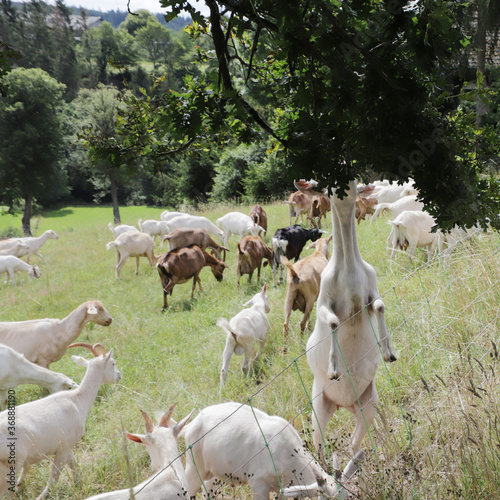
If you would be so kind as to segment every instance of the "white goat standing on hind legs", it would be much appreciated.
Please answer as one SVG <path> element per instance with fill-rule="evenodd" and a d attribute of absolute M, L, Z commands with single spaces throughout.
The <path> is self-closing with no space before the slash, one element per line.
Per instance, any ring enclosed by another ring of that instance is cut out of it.
<path fill-rule="evenodd" d="M 385 307 L 377 289 L 375 269 L 361 258 L 358 246 L 355 223 L 356 182 L 351 180 L 345 196 L 341 201 L 334 192 L 331 196 L 333 246 L 331 259 L 322 274 L 317 306 L 317 317 L 314 330 L 307 342 L 307 359 L 314 376 L 312 392 L 313 412 L 313 443 L 320 452 L 328 422 L 338 408 L 345 407 L 354 414 L 356 423 L 351 442 L 353 453 L 358 452 L 362 441 L 374 418 L 379 400 L 375 385 L 375 377 L 380 361 L 380 350 L 385 361 L 391 362 L 396 360 L 385 324 Z M 297 188 L 309 193 L 316 183 L 302 180 L 296 183 Z M 330 349 L 325 347 L 324 340 L 330 340 Z"/>

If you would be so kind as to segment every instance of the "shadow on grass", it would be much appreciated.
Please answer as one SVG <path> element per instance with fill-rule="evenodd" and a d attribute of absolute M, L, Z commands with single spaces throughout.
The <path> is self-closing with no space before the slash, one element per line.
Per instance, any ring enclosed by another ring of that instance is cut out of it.
<path fill-rule="evenodd" d="M 47 219 L 56 218 L 60 218 L 65 217 L 74 213 L 73 209 L 69 208 L 63 208 L 58 210 L 46 211 L 43 216 Z"/>

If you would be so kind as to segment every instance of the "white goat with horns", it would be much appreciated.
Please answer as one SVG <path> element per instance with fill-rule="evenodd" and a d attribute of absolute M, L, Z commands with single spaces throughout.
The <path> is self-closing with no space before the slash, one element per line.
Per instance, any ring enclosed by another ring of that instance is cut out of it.
<path fill-rule="evenodd" d="M 191 417 L 194 411 L 177 423 L 171 418 L 177 403 L 175 403 L 163 416 L 155 428 L 149 415 L 141 410 L 146 426 L 146 434 L 142 435 L 126 433 L 126 437 L 132 441 L 144 445 L 151 458 L 151 466 L 155 474 L 133 488 L 134 497 L 138 499 L 165 500 L 189 498 L 187 491 L 188 483 L 177 445 L 177 439 L 179 434 Z M 131 496 L 130 488 L 101 494 L 90 497 L 86 500 L 128 500 Z"/>
<path fill-rule="evenodd" d="M 307 359 L 314 376 L 311 398 L 313 402 L 313 443 L 320 452 L 328 422 L 338 408 L 343 407 L 351 411 L 355 417 L 356 423 L 351 443 L 353 452 L 356 453 L 375 416 L 378 400 L 375 384 L 375 377 L 381 358 L 380 350 L 385 361 L 391 362 L 396 360 L 385 324 L 385 307 L 377 289 L 375 269 L 362 259 L 358 246 L 355 221 L 356 182 L 352 180 L 342 201 L 333 190 L 331 197 L 333 246 L 331 259 L 322 273 L 320 289 L 317 304 L 317 316 L 314 330 L 307 342 Z M 295 183 L 296 187 L 306 193 L 310 193 L 317 183 L 301 181 Z M 321 196 L 327 196 L 324 189 Z"/>
<path fill-rule="evenodd" d="M 39 462 L 48 456 L 54 455 L 49 481 L 37 500 L 41 500 L 48 495 L 50 487 L 56 483 L 63 468 L 68 463 L 72 470 L 76 471 L 76 461 L 71 450 L 84 434 L 86 418 L 93 404 L 100 386 L 106 383 L 118 383 L 121 377 L 113 358 L 113 348 L 108 354 L 101 344 L 76 343 L 68 347 L 82 346 L 90 350 L 94 356 L 90 361 L 78 356 L 72 356 L 73 361 L 87 368 L 85 375 L 79 387 L 71 391 L 58 392 L 39 400 L 20 405 L 15 407 L 15 422 L 9 409 L 0 413 L 0 499 L 9 489 L 10 493 L 21 489 L 23 480 L 30 466 Z M 22 468 L 22 472 L 16 484 L 16 476 Z"/>

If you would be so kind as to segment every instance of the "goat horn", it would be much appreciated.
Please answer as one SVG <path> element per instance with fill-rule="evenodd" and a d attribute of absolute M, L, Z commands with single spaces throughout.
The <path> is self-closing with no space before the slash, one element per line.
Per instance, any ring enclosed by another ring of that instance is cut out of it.
<path fill-rule="evenodd" d="M 179 402 L 177 402 L 173 404 L 161 419 L 159 425 L 160 426 L 164 427 L 168 427 L 169 422 L 174 410 L 178 403 Z"/>
<path fill-rule="evenodd" d="M 97 349 L 93 345 L 86 343 L 75 343 L 70 345 L 66 348 L 79 347 L 77 346 L 83 347 L 91 351 L 94 356 L 96 357 L 101 355 L 101 352 L 97 351 Z"/>
<path fill-rule="evenodd" d="M 145 411 L 141 410 L 140 410 L 143 417 L 145 421 L 146 431 L 148 433 L 152 433 L 154 429 L 154 426 L 151 418 Z"/>
<path fill-rule="evenodd" d="M 107 352 L 103 345 L 99 343 L 95 343 L 93 347 L 97 350 L 104 356 L 106 356 Z"/>

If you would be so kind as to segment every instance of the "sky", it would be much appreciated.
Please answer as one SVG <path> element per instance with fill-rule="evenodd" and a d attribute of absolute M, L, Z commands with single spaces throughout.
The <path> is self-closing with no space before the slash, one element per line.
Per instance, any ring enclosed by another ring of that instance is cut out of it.
<path fill-rule="evenodd" d="M 113 10 L 118 11 L 127 11 L 127 0 L 64 0 L 64 4 L 67 6 L 71 6 L 82 7 L 86 9 L 98 10 L 104 12 Z M 161 9 L 160 0 L 130 0 L 130 11 L 145 9 L 155 14 L 166 12 L 166 9 Z M 203 14 L 207 15 L 208 9 L 203 1 L 204 0 L 189 0 L 189 2 L 199 9 Z M 47 3 L 55 4 L 55 1 L 48 1 Z"/>

